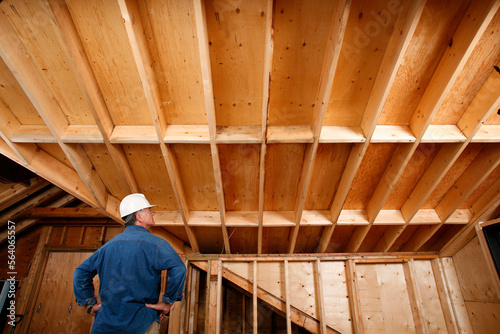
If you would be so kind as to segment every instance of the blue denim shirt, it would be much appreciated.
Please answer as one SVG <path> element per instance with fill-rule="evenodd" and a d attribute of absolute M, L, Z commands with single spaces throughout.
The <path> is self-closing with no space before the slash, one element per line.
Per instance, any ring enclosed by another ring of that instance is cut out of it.
<path fill-rule="evenodd" d="M 154 321 L 161 321 L 157 311 L 146 307 L 146 303 L 153 304 L 157 303 L 159 296 L 162 270 L 168 270 L 168 283 L 166 291 L 162 298 L 164 302 L 170 304 L 182 299 L 183 288 L 186 272 L 185 265 L 170 244 L 163 239 L 150 233 L 141 226 L 134 225 L 126 227 L 124 232 L 116 236 L 98 250 L 78 267 L 74 273 L 73 285 L 76 302 L 81 306 L 96 303 L 93 284 L 93 277 L 98 273 L 100 282 L 99 295 L 101 302 L 101 307 L 96 316 L 91 332 L 95 334 L 108 333 L 144 333 Z"/>

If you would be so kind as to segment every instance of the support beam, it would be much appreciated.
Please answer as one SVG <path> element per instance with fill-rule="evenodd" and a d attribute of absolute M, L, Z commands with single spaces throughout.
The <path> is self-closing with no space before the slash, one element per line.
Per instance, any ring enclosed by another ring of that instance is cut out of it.
<path fill-rule="evenodd" d="M 420 334 L 424 333 L 429 334 L 429 330 L 424 312 L 424 308 L 422 303 L 422 299 L 418 285 L 416 281 L 415 273 L 415 269 L 413 260 L 403 263 L 403 267 L 405 276 L 406 284 L 408 291 L 412 314 L 415 325 L 415 332 Z"/>
<path fill-rule="evenodd" d="M 475 226 L 480 223 L 486 221 L 496 218 L 497 214 L 491 217 L 491 214 L 496 212 L 500 206 L 500 180 L 498 180 L 472 205 L 471 210 L 473 217 L 467 225 L 463 227 L 461 231 L 454 236 L 440 251 L 440 255 L 446 257 L 453 256 L 461 249 L 476 235 L 475 230 Z"/>
<path fill-rule="evenodd" d="M 293 253 L 296 243 L 306 199 L 314 166 L 318 146 L 324 119 L 331 93 L 334 79 L 337 67 L 343 40 L 346 29 L 351 4 L 351 0 L 345 0 L 341 1 L 337 1 L 332 15 L 330 29 L 326 47 L 325 55 L 322 67 L 319 86 L 314 105 L 312 129 L 313 137 L 313 143 L 307 145 L 298 191 L 298 196 L 296 200 L 294 209 L 295 215 L 295 225 L 292 231 L 292 235 L 288 245 L 288 253 Z"/>
<path fill-rule="evenodd" d="M 253 304 L 252 302 L 253 308 L 253 333 L 258 333 L 258 286 L 257 282 L 258 272 L 257 262 L 255 259 L 253 262 L 253 291 L 252 298 Z"/>
<path fill-rule="evenodd" d="M 89 158 L 81 146 L 72 144 L 66 144 L 62 142 L 61 137 L 64 133 L 69 125 L 58 103 L 35 65 L 30 57 L 26 57 L 27 51 L 23 48 L 22 43 L 10 23 L 8 18 L 3 11 L 0 15 L 0 28 L 3 32 L 0 42 L 0 55 L 17 80 L 35 108 L 47 126 L 68 159 L 91 194 L 95 202 L 101 209 L 105 209 L 108 193 L 106 187 L 95 170 Z"/>
<path fill-rule="evenodd" d="M 205 105 L 208 122 L 213 169 L 218 202 L 223 240 L 226 253 L 231 254 L 228 232 L 225 224 L 226 214 L 224 193 L 218 148 L 216 143 L 217 125 L 216 121 L 212 78 L 207 25 L 205 5 L 204 1 L 200 0 L 195 0 L 194 5 L 195 19 L 201 65 L 201 70 L 203 81 L 203 88 Z"/>
<path fill-rule="evenodd" d="M 498 1 L 492 0 L 488 1 L 471 3 L 458 28 L 453 37 L 453 44 L 449 46 L 441 60 L 410 122 L 410 128 L 417 138 L 414 144 L 400 144 L 396 150 L 387 169 L 381 179 L 367 208 L 369 220 L 376 218 L 407 165 L 422 139 L 434 116 L 440 107 L 465 65 L 473 51 L 500 5 Z M 406 225 L 401 228 L 389 228 L 375 248 L 375 251 L 387 251 L 406 228 Z"/>
<path fill-rule="evenodd" d="M 441 259 L 436 259 L 431 261 L 434 277 L 439 296 L 440 301 L 447 327 L 448 333 L 461 333 L 458 328 L 458 323 L 454 309 L 454 304 L 450 292 L 448 288 L 449 286 L 442 264 Z M 468 315 L 466 318 L 468 319 Z M 460 295 L 461 298 L 461 292 Z"/>
<path fill-rule="evenodd" d="M 318 257 L 315 262 L 315 276 L 316 292 L 315 294 L 316 298 L 316 302 L 318 306 L 319 311 L 320 331 L 321 334 L 327 334 L 326 319 L 326 315 L 324 301 L 323 284 L 323 280 L 321 272 L 321 261 Z"/>
<path fill-rule="evenodd" d="M 461 204 L 488 176 L 492 172 L 493 172 L 500 163 L 500 144 L 488 144 L 455 183 L 451 189 L 435 208 L 436 212 L 442 221 L 445 222 Z"/>
<path fill-rule="evenodd" d="M 325 229 L 321 237 L 318 249 L 318 252 L 325 252 L 334 230 L 335 226 L 352 183 L 370 143 L 375 131 L 377 123 L 397 74 L 400 66 L 403 62 L 405 53 L 412 38 L 426 2 L 422 0 L 420 1 L 405 1 L 398 16 L 391 38 L 380 67 L 369 99 L 360 125 L 362 131 L 366 137 L 366 142 L 354 145 L 349 156 L 347 164 L 331 208 L 332 220 L 335 224 Z M 356 234 L 347 247 L 349 251 L 357 251 L 369 231 L 369 227 L 357 228 Z M 375 217 L 369 221 L 371 225 L 375 219 Z"/>
<path fill-rule="evenodd" d="M 164 138 L 166 134 L 167 124 L 161 105 L 161 98 L 155 74 L 153 70 L 153 65 L 144 32 L 143 24 L 137 3 L 133 1 L 125 0 L 118 0 L 118 2 L 136 64 L 140 77 L 146 99 L 152 119 L 157 137 L 168 172 L 172 186 L 179 208 L 190 244 L 194 251 L 199 251 L 198 243 L 193 231 L 188 225 L 189 217 L 189 209 L 174 154 L 170 146 L 164 143 Z"/>
<path fill-rule="evenodd" d="M 5 226 L 8 220 L 15 220 L 22 215 L 24 211 L 29 210 L 45 202 L 45 203 L 49 201 L 53 198 L 62 194 L 63 192 L 62 190 L 54 186 L 51 186 L 34 196 L 25 201 L 23 201 L 13 207 L 7 211 L 0 214 L 0 226 Z"/>
<path fill-rule="evenodd" d="M 273 9 L 273 0 L 267 0 L 266 5 L 266 15 L 265 42 L 263 80 L 263 90 L 261 112 L 261 138 L 262 138 L 260 155 L 259 170 L 259 191 L 258 222 L 257 253 L 262 255 L 263 232 L 265 185 L 265 168 L 267 148 L 266 140 L 267 136 L 268 128 L 269 103 L 270 99 L 270 85 L 272 69 L 272 62 L 274 50 L 274 40 L 273 36 L 274 32 L 273 28 L 274 24 L 273 20 L 274 16 Z"/>
<path fill-rule="evenodd" d="M 346 281 L 348 293 L 349 297 L 350 295 L 349 301 L 351 316 L 350 318 L 352 322 L 353 330 L 354 334 L 364 334 L 363 322 L 360 307 L 360 300 L 357 282 L 355 267 L 355 262 L 349 258 L 346 262 L 345 272 L 346 276 Z"/>
<path fill-rule="evenodd" d="M 42 207 L 37 207 L 32 209 L 27 213 L 27 217 L 44 218 L 58 218 L 62 219 L 71 218 L 105 218 L 106 216 L 96 209 L 87 207 L 79 208 L 70 207 L 68 208 Z"/>
<path fill-rule="evenodd" d="M 216 321 L 216 332 L 217 334 L 221 334 L 222 322 L 222 309 L 223 305 L 222 300 L 222 262 L 219 258 L 218 264 L 217 277 L 217 290 Z"/>
<path fill-rule="evenodd" d="M 22 164 L 29 164 L 37 148 L 36 144 L 18 144 L 11 141 L 13 134 L 21 128 L 21 125 L 17 119 L 7 107 L 2 103 L 0 103 L 0 136 L 5 142 L 13 152 L 16 156 L 16 158 L 20 160 Z"/>
<path fill-rule="evenodd" d="M 490 144 L 482 150 L 482 151 L 455 183 L 450 190 L 436 207 L 436 212 L 441 220 L 440 224 L 433 226 L 430 229 L 422 230 L 418 236 L 414 236 L 409 244 L 405 248 L 405 250 L 416 251 L 428 241 L 442 226 L 460 206 L 473 192 L 500 164 L 500 144 Z"/>
<path fill-rule="evenodd" d="M 420 208 L 425 202 L 458 158 L 463 151 L 472 140 L 474 136 L 480 129 L 483 124 L 497 108 L 500 103 L 500 73 L 493 69 L 491 74 L 465 112 L 457 123 L 460 130 L 467 138 L 465 142 L 443 146 L 429 167 L 419 181 L 402 207 L 401 210 L 406 222 L 410 222 Z"/>
<path fill-rule="evenodd" d="M 284 264 L 285 286 L 285 296 L 286 310 L 285 315 L 287 327 L 287 334 L 291 334 L 292 333 L 291 324 L 291 319 L 290 298 L 290 291 L 289 270 L 289 264 L 288 260 L 284 260 Z"/>
<path fill-rule="evenodd" d="M 413 144 L 400 144 L 393 156 L 389 165 L 377 187 L 367 207 L 367 212 L 370 220 L 374 220 L 382 208 L 421 141 L 434 116 L 439 109 L 465 65 L 499 7 L 498 1 L 492 0 L 481 2 L 472 2 L 453 37 L 453 44 L 448 47 L 421 99 L 410 122 L 410 128 L 417 138 Z M 387 239 L 387 247 L 390 247 L 395 240 Z M 390 237 L 396 236 L 400 234 L 394 234 Z"/>
<path fill-rule="evenodd" d="M 75 78 L 99 129 L 100 134 L 113 161 L 120 179 L 127 188 L 130 193 L 135 193 L 139 192 L 139 188 L 123 150 L 121 146 L 116 146 L 111 144 L 110 139 L 114 126 L 100 88 L 85 51 L 77 31 L 66 4 L 63 0 L 49 1 L 49 6 L 52 12 L 53 18 L 59 27 L 58 33 L 60 32 L 72 61 L 70 65 L 75 74 Z"/>
<path fill-rule="evenodd" d="M 283 314 L 286 314 L 286 302 L 264 290 L 257 287 L 257 294 L 254 294 L 254 285 L 252 281 L 253 279 L 244 278 L 234 273 L 226 268 L 223 268 L 222 274 L 224 278 L 233 283 L 248 293 L 253 295 L 257 295 L 257 298 L 263 301 Z M 319 321 L 313 317 L 304 313 L 300 310 L 292 306 L 291 305 L 290 314 L 291 321 L 313 333 L 318 333 Z M 210 260 L 203 260 L 203 256 L 200 257 L 195 255 L 191 260 L 192 264 L 205 271 L 210 272 Z M 267 257 L 260 257 L 252 259 L 238 258 L 238 262 L 242 261 L 247 262 L 253 266 L 253 261 L 259 262 Z M 327 324 L 327 330 L 329 334 L 340 333 Z M 233 257 L 233 255 L 229 255 L 229 257 L 224 256 L 224 261 L 227 261 Z M 271 261 L 283 261 L 283 259 L 277 259 L 275 258 Z M 253 276 L 251 268 L 249 272 Z"/>

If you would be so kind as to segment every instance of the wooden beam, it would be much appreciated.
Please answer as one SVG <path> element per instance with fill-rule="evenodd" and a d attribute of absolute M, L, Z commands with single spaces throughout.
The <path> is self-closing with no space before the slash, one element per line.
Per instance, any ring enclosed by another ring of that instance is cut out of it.
<path fill-rule="evenodd" d="M 272 62 L 274 50 L 274 39 L 273 37 L 274 31 L 273 27 L 274 25 L 273 0 L 266 0 L 266 17 L 265 40 L 264 56 L 263 83 L 261 114 L 261 134 L 262 140 L 261 144 L 259 168 L 259 183 L 258 216 L 258 222 L 257 253 L 262 254 L 263 233 L 264 201 L 265 195 L 264 191 L 265 181 L 265 168 L 267 148 L 266 141 L 268 129 L 269 102 L 270 100 L 270 86 L 272 67 Z"/>
<path fill-rule="evenodd" d="M 358 288 L 355 268 L 355 264 L 353 260 L 348 259 L 346 262 L 345 272 L 346 276 L 346 281 L 348 293 L 349 297 L 350 296 L 349 300 L 351 319 L 354 334 L 363 334 L 364 332 L 362 314 L 361 316 L 359 293 Z"/>
<path fill-rule="evenodd" d="M 319 311 L 320 331 L 321 334 L 327 334 L 326 320 L 326 316 L 324 300 L 323 285 L 323 280 L 321 272 L 321 261 L 318 257 L 315 262 L 315 275 L 316 291 L 315 296 L 316 302 L 318 306 Z"/>
<path fill-rule="evenodd" d="M 48 218 L 102 218 L 107 216 L 95 208 L 75 208 L 71 207 L 67 208 L 43 207 L 32 208 L 27 214 L 27 217 Z"/>
<path fill-rule="evenodd" d="M 226 212 L 225 205 L 224 193 L 218 148 L 216 143 L 217 125 L 216 121 L 212 78 L 207 25 L 206 17 L 205 4 L 203 0 L 195 0 L 194 5 L 195 19 L 201 65 L 201 70 L 203 81 L 203 88 L 206 112 L 208 121 L 209 129 L 210 144 L 216 189 L 220 216 L 221 226 L 225 249 L 226 253 L 231 254 L 228 232 L 225 223 L 225 216 Z"/>
<path fill-rule="evenodd" d="M 453 37 L 453 44 L 448 47 L 437 68 L 410 122 L 411 131 L 416 135 L 416 141 L 412 144 L 400 144 L 393 156 L 367 207 L 368 217 L 374 221 L 406 167 L 422 139 L 433 118 L 459 75 L 497 10 L 499 6 L 498 1 L 491 0 L 479 3 L 472 3 L 469 7 Z M 387 240 L 388 247 L 396 240 Z"/>
<path fill-rule="evenodd" d="M 291 334 L 292 333 L 291 324 L 291 319 L 290 298 L 290 292 L 289 271 L 289 264 L 288 260 L 284 260 L 284 264 L 285 286 L 285 296 L 286 310 L 285 315 L 287 327 L 287 334 Z"/>
<path fill-rule="evenodd" d="M 461 132 L 470 140 L 480 131 L 481 127 L 488 117 L 496 111 L 498 106 L 500 103 L 500 74 L 497 70 L 493 68 L 490 75 L 476 95 L 465 112 L 457 123 L 457 125 Z M 500 66 L 500 61 L 496 66 Z"/>
<path fill-rule="evenodd" d="M 435 208 L 436 212 L 444 223 L 468 196 L 475 190 L 500 163 L 500 144 L 488 144 L 455 183 L 454 185 L 446 195 Z"/>
<path fill-rule="evenodd" d="M 216 313 L 216 332 L 217 334 L 221 334 L 222 322 L 222 309 L 223 305 L 222 300 L 222 262 L 219 258 L 218 264 L 217 277 L 217 303 L 216 308 L 217 306 Z"/>
<path fill-rule="evenodd" d="M 18 131 L 21 125 L 17 119 L 7 107 L 2 103 L 0 103 L 0 136 L 15 154 L 20 161 L 24 164 L 29 164 L 36 149 L 36 145 L 32 144 L 19 145 L 11 140 L 11 138 L 17 130 Z"/>
<path fill-rule="evenodd" d="M 434 190 L 475 135 L 487 119 L 496 109 L 500 102 L 500 73 L 493 69 L 492 72 L 465 112 L 460 119 L 457 124 L 461 131 L 466 136 L 466 140 L 460 144 L 454 144 L 443 146 L 429 167 L 421 178 L 404 204 L 401 209 L 402 214 L 407 222 L 411 220 Z"/>
<path fill-rule="evenodd" d="M 406 284 L 408 291 L 408 297 L 409 297 L 412 314 L 415 325 L 415 333 L 424 333 L 429 334 L 429 330 L 424 312 L 424 308 L 422 303 L 422 299 L 418 285 L 416 281 L 414 264 L 413 260 L 403 263 L 403 267 L 404 271 Z"/>
<path fill-rule="evenodd" d="M 351 0 L 346 0 L 342 1 L 337 1 L 332 15 L 328 39 L 327 41 L 325 55 L 321 70 L 319 87 L 315 100 L 313 112 L 313 121 L 312 126 L 313 142 L 307 145 L 298 191 L 298 196 L 295 202 L 294 208 L 295 216 L 295 224 L 288 246 L 288 253 L 293 253 L 296 243 L 306 199 L 314 166 L 318 146 L 323 123 L 331 93 L 340 54 L 342 44 L 346 29 L 351 4 Z"/>
<path fill-rule="evenodd" d="M 24 211 L 31 209 L 39 205 L 44 202 L 50 201 L 52 197 L 53 198 L 62 194 L 64 192 L 57 187 L 51 186 L 46 189 L 25 201 L 20 202 L 10 209 L 0 214 L 0 226 L 5 226 L 8 220 L 17 220 L 17 218 L 22 215 Z"/>
<path fill-rule="evenodd" d="M 57 141 L 63 151 L 94 198 L 99 207 L 104 208 L 106 203 L 107 191 L 106 187 L 93 167 L 91 162 L 82 148 L 76 145 L 63 143 L 60 138 L 68 126 L 68 122 L 55 98 L 31 58 L 25 56 L 26 52 L 22 46 L 22 44 L 4 12 L 0 13 L 0 29 L 4 32 L 0 41 L 0 55 L 19 83 L 35 108 Z"/>
<path fill-rule="evenodd" d="M 114 126 L 96 78 L 89 61 L 77 31 L 66 4 L 63 0 L 49 1 L 50 8 L 55 21 L 59 27 L 59 31 L 70 56 L 72 61 L 70 65 L 75 74 L 75 78 L 94 118 L 100 133 L 108 151 L 116 167 L 116 171 L 123 183 L 131 193 L 139 192 L 139 188 L 131 170 L 122 147 L 112 145 L 110 139 Z"/>
<path fill-rule="evenodd" d="M 347 196 L 352 183 L 375 132 L 376 126 L 400 66 L 403 62 L 405 53 L 412 38 L 424 7 L 426 1 L 405 1 L 399 14 L 385 54 L 378 72 L 377 77 L 368 101 L 360 126 L 367 139 L 366 143 L 355 144 L 352 149 L 333 202 L 331 207 L 332 221 L 335 223 L 340 215 L 342 208 Z M 356 251 L 362 243 L 370 228 L 360 228 L 349 244 L 348 248 L 353 251 Z M 334 230 L 335 225 L 324 229 L 318 248 L 318 252 L 325 252 Z M 375 216 L 370 219 L 370 223 L 373 223 Z"/>
<path fill-rule="evenodd" d="M 447 328 L 450 333 L 473 333 L 468 311 L 460 287 L 459 281 L 452 258 L 439 258 L 430 261 L 433 268 L 434 275 L 440 298 L 442 308 L 444 312 Z"/>
<path fill-rule="evenodd" d="M 191 287 L 190 288 L 190 294 L 188 307 L 188 311 L 187 334 L 194 334 L 196 324 L 195 320 L 197 317 L 197 309 L 199 304 L 198 300 L 199 290 L 199 280 L 200 274 L 198 269 L 191 265 L 190 266 L 192 272 L 191 279 L 188 283 Z"/>
<path fill-rule="evenodd" d="M 253 333 L 258 333 L 258 286 L 257 281 L 258 273 L 257 262 L 255 259 L 253 262 L 253 283 L 252 281 L 253 289 L 252 299 L 253 303 L 253 313 L 252 311 L 253 317 Z"/>
<path fill-rule="evenodd" d="M 317 333 L 319 326 L 319 321 L 311 316 L 304 313 L 300 310 L 292 306 L 291 307 L 290 313 L 291 317 L 291 321 L 313 333 Z M 254 296 L 254 289 L 252 281 L 242 277 L 223 267 L 223 277 L 248 293 Z M 278 297 L 273 295 L 268 292 L 257 287 L 257 292 L 258 298 L 283 314 L 286 312 L 286 303 Z M 210 272 L 210 266 L 206 263 L 211 261 L 203 258 L 203 256 L 195 256 L 191 258 L 192 264 L 205 271 Z M 256 261 L 260 262 L 263 258 L 259 257 L 260 258 L 244 258 L 238 257 L 238 262 L 242 261 L 246 262 L 251 261 L 251 262 Z M 331 327 L 327 325 L 328 333 L 340 333 Z M 225 262 L 234 255 L 226 255 L 221 257 L 223 257 Z M 281 259 L 273 259 L 273 261 L 283 261 L 282 257 Z"/>
<path fill-rule="evenodd" d="M 454 306 L 450 294 L 448 287 L 448 283 L 442 266 L 441 259 L 436 259 L 431 261 L 434 276 L 441 306 L 447 327 L 448 333 L 460 333 L 458 326 L 458 322 L 454 310 Z"/>
<path fill-rule="evenodd" d="M 19 183 L 13 184 L 9 187 L 0 192 L 0 198 L 2 198 L 0 205 L 0 211 L 2 211 L 22 200 L 30 196 L 50 184 L 45 180 L 39 177 L 35 177 L 29 180 L 29 186 Z"/>
<path fill-rule="evenodd" d="M 136 2 L 127 0 L 118 0 L 119 6 L 138 71 L 157 137 L 168 172 L 172 186 L 181 214 L 189 241 L 193 250 L 198 251 L 199 249 L 198 243 L 194 233 L 188 225 L 189 217 L 189 209 L 174 154 L 170 146 L 162 142 L 166 134 L 167 124 L 161 105 L 161 98 L 155 74 L 153 70 L 153 64 L 144 33 L 144 29 L 139 10 Z"/>
<path fill-rule="evenodd" d="M 472 205 L 471 210 L 473 217 L 468 224 L 461 229 L 440 251 L 440 255 L 445 256 L 453 256 L 461 249 L 476 235 L 475 230 L 475 226 L 479 223 L 493 219 L 493 218 L 489 215 L 500 207 L 500 178 Z"/>
<path fill-rule="evenodd" d="M 28 229 L 40 221 L 38 218 L 26 218 L 16 223 L 16 234 L 19 234 L 24 231 Z M 68 195 L 62 197 L 48 204 L 48 207 L 61 207 L 66 205 L 76 199 L 73 196 L 68 194 Z M 4 243 L 8 237 L 8 230 L 5 230 L 0 233 L 0 244 Z"/>

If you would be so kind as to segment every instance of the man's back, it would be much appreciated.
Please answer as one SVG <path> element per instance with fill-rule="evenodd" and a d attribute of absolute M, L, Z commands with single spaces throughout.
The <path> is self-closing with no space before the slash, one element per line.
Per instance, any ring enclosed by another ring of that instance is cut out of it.
<path fill-rule="evenodd" d="M 169 284 L 164 298 L 164 302 L 172 303 L 182 298 L 182 291 L 185 274 L 185 267 L 177 254 L 166 241 L 149 233 L 145 228 L 135 225 L 127 227 L 125 231 L 114 238 L 98 250 L 75 271 L 74 284 L 89 287 L 88 279 L 98 273 L 100 281 L 99 295 L 101 299 L 101 308 L 97 314 L 91 333 L 116 333 L 118 329 L 120 333 L 144 333 L 154 321 L 159 321 L 159 317 L 156 311 L 145 306 L 145 304 L 155 304 L 159 298 L 161 275 L 161 270 L 169 270 Z M 78 287 L 75 287 L 75 294 L 79 303 L 84 303 L 90 296 L 89 292 L 78 295 Z"/>

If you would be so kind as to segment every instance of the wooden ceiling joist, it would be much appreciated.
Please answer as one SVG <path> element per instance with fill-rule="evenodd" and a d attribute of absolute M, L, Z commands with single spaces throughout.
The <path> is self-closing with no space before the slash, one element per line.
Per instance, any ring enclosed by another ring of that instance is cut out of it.
<path fill-rule="evenodd" d="M 216 121 L 211 66 L 209 47 L 208 31 L 207 27 L 205 3 L 202 1 L 194 0 L 194 6 L 199 52 L 201 64 L 201 70 L 203 82 L 203 90 L 205 105 L 205 110 L 207 117 L 209 131 L 210 145 L 215 184 L 223 239 L 226 253 L 231 254 L 229 237 L 225 222 L 226 210 L 224 196 L 224 190 L 222 180 L 218 147 L 216 144 Z"/>
<path fill-rule="evenodd" d="M 388 50 L 385 54 L 371 95 L 368 101 L 360 127 L 368 139 L 372 138 L 375 132 L 376 126 L 384 105 L 397 72 L 400 66 L 403 61 L 403 57 L 415 30 L 424 6 L 424 1 L 420 1 L 410 2 L 406 1 L 398 16 L 395 28 L 388 46 Z M 345 200 L 351 184 L 357 172 L 368 147 L 370 142 L 355 145 L 352 150 L 336 196 L 331 206 L 332 216 L 332 221 L 336 222 L 341 212 Z M 355 236 L 348 246 L 348 251 L 356 251 L 369 230 L 369 227 L 356 228 Z M 318 252 L 324 252 L 332 236 L 335 225 L 324 230 L 319 246 Z"/>
<path fill-rule="evenodd" d="M 261 138 L 259 168 L 258 209 L 257 251 L 258 254 L 262 254 L 263 236 L 264 208 L 265 174 L 265 166 L 267 147 L 265 138 L 268 136 L 268 118 L 269 112 L 270 86 L 272 71 L 272 63 L 274 47 L 274 42 L 273 35 L 274 31 L 273 12 L 273 3 L 271 0 L 267 0 L 266 3 L 265 37 L 264 54 L 264 63 L 262 79 L 263 84 L 261 112 L 261 125 L 260 130 Z"/>
<path fill-rule="evenodd" d="M 170 179 L 189 240 L 191 246 L 194 251 L 198 251 L 199 247 L 196 238 L 191 229 L 187 224 L 189 220 L 189 209 L 188 207 L 174 154 L 170 146 L 162 142 L 166 134 L 167 125 L 161 105 L 161 100 L 156 78 L 153 71 L 153 67 L 151 58 L 142 28 L 143 26 L 139 9 L 135 3 L 131 1 L 120 1 L 118 2 L 134 57 L 141 79 L 145 96 L 148 104 L 158 141 Z"/>
<path fill-rule="evenodd" d="M 121 146 L 111 145 L 110 138 L 113 132 L 114 126 L 105 102 L 95 77 L 75 26 L 65 2 L 61 0 L 49 2 L 52 13 L 55 21 L 59 26 L 67 48 L 72 60 L 71 64 L 81 91 L 93 115 L 98 128 L 97 136 L 103 141 L 116 166 L 116 171 L 120 176 L 121 181 L 129 192 L 140 192 L 137 183 L 131 171 L 123 150 Z M 71 128 L 70 126 L 63 137 L 67 138 L 68 133 Z M 80 128 L 76 133 L 77 134 L 84 132 Z"/>
<path fill-rule="evenodd" d="M 0 222 L 2 227 L 6 225 L 8 220 L 16 221 L 19 216 L 25 211 L 35 207 L 47 201 L 56 196 L 63 194 L 64 192 L 60 189 L 54 186 L 51 186 L 35 196 L 28 199 L 26 201 L 20 202 L 22 204 L 17 205 L 10 209 L 0 215 Z"/>
<path fill-rule="evenodd" d="M 155 218 L 161 232 L 198 252 L 253 253 L 277 253 L 441 250 L 454 251 L 468 239 L 478 218 L 496 215 L 498 166 L 500 87 L 498 29 L 500 22 L 499 1 L 462 0 L 446 4 L 439 1 L 389 1 L 254 0 L 242 2 L 95 0 L 84 2 L 72 0 L 3 1 L 0 7 L 0 152 L 119 223 L 119 200 L 131 192 L 142 192 L 157 206 Z"/>
<path fill-rule="evenodd" d="M 61 137 L 68 125 L 67 121 L 64 117 L 60 108 L 31 59 L 23 57 L 22 42 L 18 40 L 7 40 L 13 38 L 17 35 L 8 21 L 6 14 L 2 13 L 0 20 L 1 28 L 9 37 L 5 38 L 0 41 L 1 56 L 15 75 L 18 81 L 44 121 L 61 148 L 100 207 L 105 209 L 107 192 L 105 186 L 97 173 L 93 169 L 92 164 L 81 147 L 70 144 L 66 144 L 61 141 Z"/>
<path fill-rule="evenodd" d="M 341 47 L 347 24 L 347 19 L 349 15 L 351 0 L 347 1 L 338 1 L 333 12 L 326 50 L 321 73 L 318 91 L 314 104 L 312 129 L 313 135 L 313 143 L 307 145 L 298 191 L 298 196 L 295 203 L 295 224 L 288 247 L 288 253 L 293 253 L 294 251 L 300 227 L 300 224 L 312 174 L 323 123 L 331 92 L 334 78 L 340 54 Z"/>

